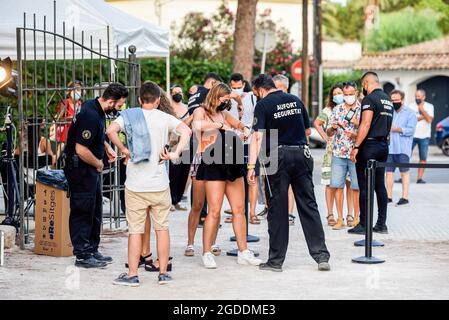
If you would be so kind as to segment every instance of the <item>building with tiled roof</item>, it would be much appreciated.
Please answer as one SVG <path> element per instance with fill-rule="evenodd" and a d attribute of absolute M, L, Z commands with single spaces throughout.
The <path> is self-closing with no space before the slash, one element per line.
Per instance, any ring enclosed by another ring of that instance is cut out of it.
<path fill-rule="evenodd" d="M 385 90 L 388 92 L 395 88 L 403 90 L 406 95 L 406 103 L 410 103 L 414 101 L 414 96 L 416 89 L 424 89 L 426 92 L 426 100 L 435 105 L 435 114 L 433 125 L 434 126 L 441 120 L 449 116 L 449 36 L 404 47 L 380 53 L 370 53 L 366 54 L 354 65 L 353 69 L 365 71 L 370 70 L 377 72 L 379 75 Z"/>

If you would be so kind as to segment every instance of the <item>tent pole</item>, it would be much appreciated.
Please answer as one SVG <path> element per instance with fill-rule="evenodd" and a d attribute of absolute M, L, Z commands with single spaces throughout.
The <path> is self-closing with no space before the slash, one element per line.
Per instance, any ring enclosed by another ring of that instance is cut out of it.
<path fill-rule="evenodd" d="M 168 54 L 168 56 L 166 58 L 166 90 L 167 94 L 169 94 L 170 86 L 170 54 Z"/>

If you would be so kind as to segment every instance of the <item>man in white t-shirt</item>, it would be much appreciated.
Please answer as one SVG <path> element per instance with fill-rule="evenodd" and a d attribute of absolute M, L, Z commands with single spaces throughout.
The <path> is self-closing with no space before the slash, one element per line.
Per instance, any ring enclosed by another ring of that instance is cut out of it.
<path fill-rule="evenodd" d="M 159 283 L 164 284 L 171 280 L 170 276 L 166 273 L 169 256 L 170 242 L 168 228 L 168 216 L 170 211 L 171 203 L 168 174 L 164 162 L 166 160 L 176 160 L 190 139 L 191 131 L 186 125 L 175 117 L 156 109 L 159 105 L 161 92 L 158 86 L 154 82 L 148 81 L 140 87 L 139 102 L 142 110 L 140 119 L 134 115 L 132 120 L 128 113 L 120 116 L 110 125 L 107 131 L 108 136 L 113 144 L 117 146 L 121 153 L 127 157 L 127 166 L 125 186 L 126 212 L 129 233 L 128 256 L 129 272 L 121 274 L 113 283 L 119 285 L 138 286 L 139 282 L 137 273 L 142 246 L 142 238 L 145 228 L 145 221 L 147 217 L 147 208 L 150 208 L 150 219 L 156 234 L 157 248 L 160 268 Z M 179 144 L 174 152 L 170 152 L 164 148 L 166 146 L 171 132 L 181 135 Z M 128 148 L 123 145 L 118 135 L 121 131 L 127 134 Z M 140 110 L 132 110 L 137 111 L 138 117 Z"/>
<path fill-rule="evenodd" d="M 425 91 L 421 89 L 417 89 L 415 96 L 415 102 L 409 106 L 411 110 L 416 112 L 418 122 L 416 128 L 413 141 L 412 150 L 418 145 L 420 163 L 426 163 L 428 151 L 431 135 L 431 127 L 434 116 L 434 106 L 431 104 L 425 101 L 426 97 Z M 418 171 L 417 183 L 426 183 L 423 179 L 424 169 L 420 168 Z"/>
<path fill-rule="evenodd" d="M 257 99 L 252 92 L 244 92 L 244 88 L 245 84 L 243 75 L 239 73 L 235 73 L 231 75 L 230 82 L 230 86 L 232 90 L 231 97 L 231 110 L 238 109 L 238 117 L 247 127 L 251 128 L 253 124 L 254 114 L 254 109 L 257 102 Z M 260 220 L 255 213 L 258 194 L 258 185 L 256 184 L 248 187 L 248 199 L 250 207 L 250 211 L 249 222 L 252 224 L 260 224 Z M 245 156 L 247 156 L 250 139 L 249 139 L 244 142 L 244 148 Z M 256 175 L 259 176 L 259 164 L 256 167 Z M 232 222 L 232 218 L 228 217 L 224 222 Z M 225 210 L 226 213 L 231 213 L 231 210 Z"/>

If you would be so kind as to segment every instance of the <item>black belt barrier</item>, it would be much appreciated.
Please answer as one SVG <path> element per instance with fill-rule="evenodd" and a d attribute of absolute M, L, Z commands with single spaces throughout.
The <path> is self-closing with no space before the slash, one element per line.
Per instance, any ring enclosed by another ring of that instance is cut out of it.
<path fill-rule="evenodd" d="M 366 186 L 367 190 L 366 207 L 368 211 L 366 215 L 365 232 L 365 238 L 366 239 L 354 242 L 355 246 L 365 246 L 365 256 L 352 259 L 352 262 L 364 264 L 376 264 L 386 262 L 384 260 L 377 258 L 372 255 L 372 247 L 381 247 L 385 245 L 380 242 L 373 240 L 373 220 L 374 198 L 375 174 L 376 168 L 396 167 L 399 168 L 403 167 L 410 168 L 428 168 L 449 169 L 449 163 L 443 163 L 439 164 L 433 163 L 398 163 L 378 162 L 373 159 L 367 161 L 367 166 L 365 173 L 367 180 Z"/>

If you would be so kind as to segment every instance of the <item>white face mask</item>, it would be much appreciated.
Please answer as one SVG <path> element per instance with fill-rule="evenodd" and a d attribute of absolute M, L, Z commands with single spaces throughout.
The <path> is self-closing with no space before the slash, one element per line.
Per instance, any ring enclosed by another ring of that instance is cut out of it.
<path fill-rule="evenodd" d="M 239 88 L 241 89 L 234 89 L 232 90 L 240 96 L 244 95 L 243 94 L 243 88 Z"/>
<path fill-rule="evenodd" d="M 356 101 L 356 96 L 354 95 L 345 95 L 344 97 L 344 101 L 349 105 L 353 105 Z"/>

